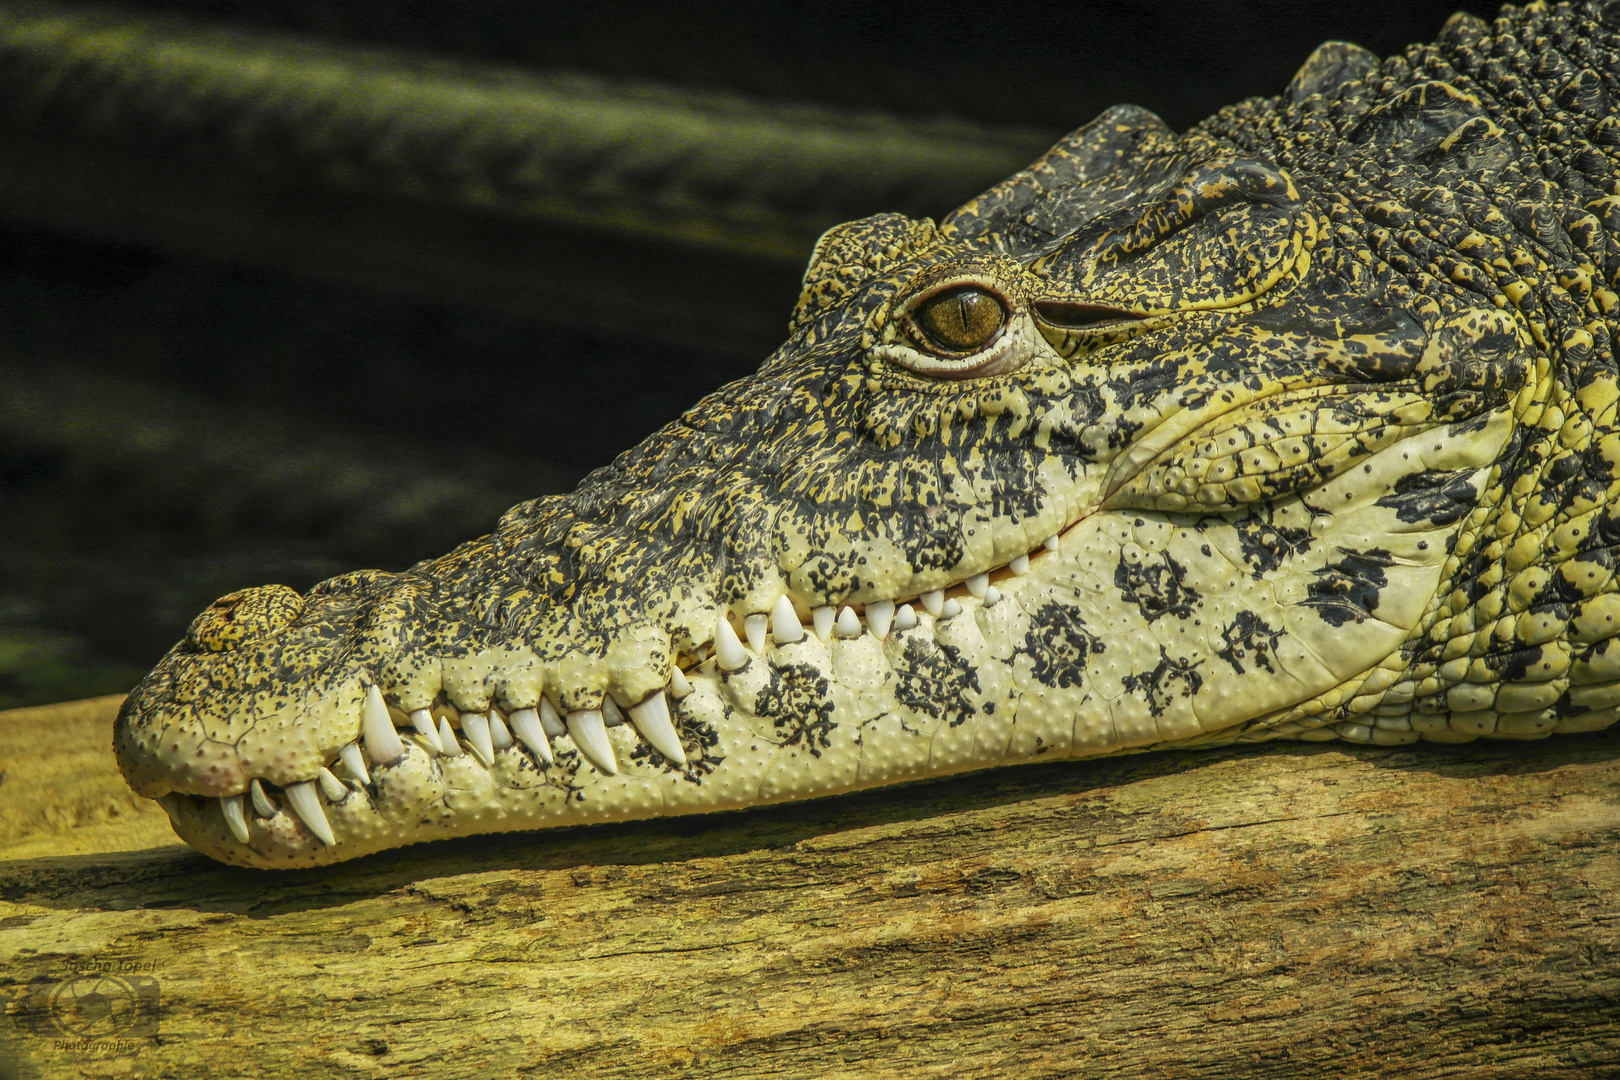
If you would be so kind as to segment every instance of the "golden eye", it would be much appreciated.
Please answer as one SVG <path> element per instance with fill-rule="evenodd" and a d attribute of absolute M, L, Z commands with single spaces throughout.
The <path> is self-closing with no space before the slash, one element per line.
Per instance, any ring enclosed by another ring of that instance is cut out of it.
<path fill-rule="evenodd" d="M 1006 322 L 1006 312 L 1001 303 L 992 293 L 976 286 L 965 285 L 942 291 L 923 302 L 915 313 L 916 323 L 930 343 L 942 351 L 952 353 L 970 353 L 981 349 L 993 341 Z"/>

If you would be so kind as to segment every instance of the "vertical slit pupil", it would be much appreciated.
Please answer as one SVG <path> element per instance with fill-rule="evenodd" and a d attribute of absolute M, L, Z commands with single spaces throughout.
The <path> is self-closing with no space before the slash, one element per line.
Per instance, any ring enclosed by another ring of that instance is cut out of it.
<path fill-rule="evenodd" d="M 983 346 L 999 331 L 1005 321 L 1005 312 L 999 300 L 986 290 L 973 286 L 962 286 L 941 292 L 925 301 L 918 313 L 918 321 L 927 337 L 947 351 L 957 352 L 970 351 Z"/>

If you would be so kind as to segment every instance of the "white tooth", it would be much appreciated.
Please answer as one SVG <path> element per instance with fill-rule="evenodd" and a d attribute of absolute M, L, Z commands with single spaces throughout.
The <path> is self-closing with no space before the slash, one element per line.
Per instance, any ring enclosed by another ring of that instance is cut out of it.
<path fill-rule="evenodd" d="M 602 705 L 604 725 L 607 729 L 625 724 L 625 716 L 614 699 L 608 695 L 604 695 Z"/>
<path fill-rule="evenodd" d="M 357 743 L 350 743 L 339 750 L 339 756 L 349 773 L 363 785 L 370 783 L 369 774 Z"/>
<path fill-rule="evenodd" d="M 929 614 L 937 618 L 939 617 L 944 603 L 944 591 L 936 589 L 923 593 L 919 598 L 922 605 Z"/>
<path fill-rule="evenodd" d="M 1055 534 L 1046 538 L 1043 542 L 1043 546 L 1048 550 L 1056 551 L 1059 543 L 1059 536 Z"/>
<path fill-rule="evenodd" d="M 1028 573 L 1029 569 L 1029 558 L 1027 554 L 1016 556 L 1008 564 L 1009 570 L 1016 575 L 1022 576 Z"/>
<path fill-rule="evenodd" d="M 965 583 L 970 594 L 979 599 L 983 599 L 989 586 L 989 580 L 987 572 L 971 576 Z"/>
<path fill-rule="evenodd" d="M 672 696 L 678 700 L 691 693 L 692 688 L 684 673 L 678 666 L 672 667 L 669 685 Z"/>
<path fill-rule="evenodd" d="M 439 718 L 439 739 L 444 754 L 448 757 L 460 757 L 463 752 L 460 744 L 447 718 Z"/>
<path fill-rule="evenodd" d="M 836 623 L 836 631 L 840 637 L 849 638 L 856 638 L 860 636 L 862 631 L 860 620 L 855 614 L 852 608 L 846 605 L 839 612 Z"/>
<path fill-rule="evenodd" d="M 770 617 L 772 636 L 777 644 L 795 643 L 803 639 L 804 634 L 802 625 L 788 596 L 784 595 L 779 597 L 774 606 Z"/>
<path fill-rule="evenodd" d="M 386 705 L 377 686 L 373 684 L 368 690 L 362 716 L 362 734 L 364 739 L 366 755 L 373 764 L 386 765 L 396 761 L 404 754 L 404 746 L 395 729 Z"/>
<path fill-rule="evenodd" d="M 256 813 L 262 818 L 273 818 L 278 812 L 278 808 L 264 791 L 258 778 L 250 780 L 250 795 Z"/>
<path fill-rule="evenodd" d="M 468 745 L 478 759 L 487 767 L 493 764 L 494 752 L 487 717 L 481 713 L 466 713 L 461 715 L 461 728 Z"/>
<path fill-rule="evenodd" d="M 330 802 L 341 802 L 349 793 L 349 788 L 328 769 L 323 767 L 318 771 L 317 778 L 323 791 Z"/>
<path fill-rule="evenodd" d="M 542 697 L 538 711 L 542 729 L 549 738 L 557 738 L 567 733 L 567 729 L 558 711 L 548 698 Z"/>
<path fill-rule="evenodd" d="M 601 711 L 585 710 L 569 713 L 566 718 L 567 729 L 575 745 L 598 770 L 608 776 L 617 775 L 617 762 L 607 735 Z"/>
<path fill-rule="evenodd" d="M 986 593 L 983 599 L 985 606 L 991 606 L 998 602 L 1001 598 L 1002 594 L 996 586 L 992 585 L 987 588 Z"/>
<path fill-rule="evenodd" d="M 724 671 L 736 671 L 748 664 L 748 657 L 723 610 L 717 618 L 715 634 L 715 648 L 719 666 Z"/>
<path fill-rule="evenodd" d="M 491 743 L 494 750 L 501 750 L 510 748 L 515 743 L 499 712 L 492 708 L 488 714 Z"/>
<path fill-rule="evenodd" d="M 761 613 L 747 615 L 744 621 L 745 635 L 752 650 L 756 655 L 762 655 L 766 641 L 769 619 L 768 615 Z"/>
<path fill-rule="evenodd" d="M 940 618 L 945 619 L 953 618 L 960 613 L 961 609 L 957 600 L 953 598 L 946 600 L 942 606 Z"/>
<path fill-rule="evenodd" d="M 683 748 L 671 721 L 667 705 L 663 693 L 655 693 L 644 701 L 630 708 L 630 716 L 637 729 L 650 745 L 665 757 L 679 765 L 685 765 L 687 761 Z"/>
<path fill-rule="evenodd" d="M 895 612 L 895 604 L 891 601 L 881 601 L 867 604 L 865 608 L 865 614 L 868 625 L 875 637 L 881 640 L 887 637 Z"/>
<path fill-rule="evenodd" d="M 315 790 L 315 781 L 305 781 L 288 785 L 285 790 L 291 809 L 313 834 L 329 847 L 336 845 L 336 840 Z"/>
<path fill-rule="evenodd" d="M 894 629 L 901 632 L 912 629 L 918 624 L 914 608 L 909 604 L 903 604 L 898 609 L 895 616 Z"/>
<path fill-rule="evenodd" d="M 433 718 L 429 710 L 421 709 L 412 712 L 410 717 L 413 725 L 431 750 L 435 753 L 442 753 L 443 749 Z"/>
<path fill-rule="evenodd" d="M 223 816 L 232 834 L 240 843 L 247 844 L 249 840 L 249 833 L 243 807 L 243 798 L 241 794 L 237 794 L 220 798 Z"/>
<path fill-rule="evenodd" d="M 542 727 L 537 711 L 533 709 L 520 709 L 513 712 L 509 718 L 513 733 L 546 764 L 553 764 L 554 756 L 545 732 Z"/>
<path fill-rule="evenodd" d="M 812 622 L 817 637 L 824 642 L 830 639 L 835 623 L 835 610 L 830 604 L 812 609 Z"/>

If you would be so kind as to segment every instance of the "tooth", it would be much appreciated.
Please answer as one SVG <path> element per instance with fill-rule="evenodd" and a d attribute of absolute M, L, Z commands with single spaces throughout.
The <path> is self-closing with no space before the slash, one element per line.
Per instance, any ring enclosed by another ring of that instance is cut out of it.
<path fill-rule="evenodd" d="M 715 648 L 719 666 L 724 671 L 736 671 L 748 664 L 748 656 L 722 610 L 717 619 L 715 634 Z"/>
<path fill-rule="evenodd" d="M 435 753 L 442 753 L 443 749 L 430 710 L 422 709 L 412 712 L 410 717 L 413 725 L 431 750 Z"/>
<path fill-rule="evenodd" d="M 318 770 L 317 778 L 323 791 L 330 802 L 340 802 L 349 794 L 349 788 L 328 769 L 323 767 Z"/>
<path fill-rule="evenodd" d="M 617 775 L 617 766 L 615 756 L 607 736 L 601 711 L 585 710 L 568 714 L 566 718 L 567 729 L 577 748 L 600 771 L 608 776 Z M 741 647 L 739 642 L 737 646 L 739 652 Z M 727 625 L 722 621 L 721 626 Z"/>
<path fill-rule="evenodd" d="M 959 603 L 956 599 L 952 598 L 944 601 L 939 618 L 946 619 L 952 618 L 959 614 L 961 610 Z"/>
<path fill-rule="evenodd" d="M 602 709 L 605 728 L 611 728 L 625 724 L 624 714 L 612 697 L 608 695 L 603 695 Z"/>
<path fill-rule="evenodd" d="M 493 764 L 494 752 L 487 717 L 480 713 L 466 713 L 461 715 L 461 728 L 468 745 L 478 759 L 487 767 Z"/>
<path fill-rule="evenodd" d="M 864 609 L 868 625 L 875 637 L 881 640 L 887 637 L 895 612 L 895 604 L 891 601 L 881 601 L 867 604 Z"/>
<path fill-rule="evenodd" d="M 291 809 L 313 834 L 329 847 L 336 846 L 336 840 L 315 790 L 316 785 L 313 780 L 289 784 L 285 790 Z"/>
<path fill-rule="evenodd" d="M 520 709 L 513 712 L 509 718 L 513 733 L 546 764 L 553 764 L 554 756 L 545 732 L 542 727 L 537 711 L 533 709 Z"/>
<path fill-rule="evenodd" d="M 256 813 L 262 818 L 273 818 L 278 812 L 278 808 L 264 791 L 258 778 L 250 780 L 250 795 Z"/>
<path fill-rule="evenodd" d="M 778 644 L 794 643 L 802 640 L 804 634 L 802 625 L 788 596 L 784 595 L 779 597 L 774 606 L 770 617 L 772 636 Z"/>
<path fill-rule="evenodd" d="M 1059 543 L 1059 537 L 1056 533 L 1043 540 L 1043 546 L 1048 550 L 1056 551 Z"/>
<path fill-rule="evenodd" d="M 555 707 L 548 698 L 542 697 L 538 711 L 543 731 L 550 738 L 557 738 L 567 733 L 567 729 Z"/>
<path fill-rule="evenodd" d="M 902 604 L 895 614 L 894 630 L 899 631 L 906 631 L 914 628 L 918 624 L 914 608 L 909 604 Z"/>
<path fill-rule="evenodd" d="M 835 624 L 835 610 L 830 604 L 812 609 L 812 622 L 817 637 L 824 642 L 830 638 Z"/>
<path fill-rule="evenodd" d="M 862 627 L 859 619 L 855 614 L 852 608 L 846 605 L 840 610 L 836 623 L 836 630 L 839 636 L 846 638 L 856 638 L 861 635 Z"/>
<path fill-rule="evenodd" d="M 744 621 L 745 635 L 752 650 L 757 656 L 763 654 L 768 626 L 769 616 L 761 613 L 747 615 Z"/>
<path fill-rule="evenodd" d="M 671 695 L 678 700 L 691 693 L 692 688 L 684 673 L 678 666 L 673 666 L 669 683 Z M 778 641 L 783 640 L 778 636 Z"/>
<path fill-rule="evenodd" d="M 462 748 L 447 718 L 441 717 L 439 721 L 439 739 L 444 754 L 448 757 L 458 757 L 462 755 Z"/>
<path fill-rule="evenodd" d="M 983 599 L 989 586 L 989 580 L 987 572 L 971 576 L 965 583 L 970 594 L 979 599 Z"/>
<path fill-rule="evenodd" d="M 644 701 L 630 708 L 630 716 L 640 734 L 662 755 L 680 766 L 688 763 L 683 748 L 670 718 L 667 703 L 662 693 L 655 693 Z"/>
<path fill-rule="evenodd" d="M 350 742 L 339 751 L 339 756 L 349 773 L 363 785 L 370 784 L 369 774 L 357 743 Z"/>
<path fill-rule="evenodd" d="M 397 733 L 378 687 L 374 684 L 369 688 L 363 709 L 362 726 L 366 755 L 373 764 L 388 765 L 398 760 L 404 754 L 404 746 Z"/>
<path fill-rule="evenodd" d="M 987 587 L 983 601 L 986 607 L 993 605 L 999 601 L 1002 595 L 996 586 L 992 585 Z"/>
<path fill-rule="evenodd" d="M 1011 572 L 1021 576 L 1027 574 L 1029 570 L 1029 558 L 1027 554 L 1022 554 L 1009 561 L 1008 567 Z"/>
<path fill-rule="evenodd" d="M 937 618 L 939 617 L 944 603 L 944 591 L 936 589 L 923 593 L 919 598 L 922 605 L 929 614 Z"/>
<path fill-rule="evenodd" d="M 510 748 L 515 743 L 499 712 L 492 708 L 488 714 L 491 744 L 496 751 Z"/>
<path fill-rule="evenodd" d="M 220 798 L 223 816 L 232 834 L 240 843 L 247 844 L 249 840 L 249 832 L 243 808 L 242 794 L 237 794 Z"/>

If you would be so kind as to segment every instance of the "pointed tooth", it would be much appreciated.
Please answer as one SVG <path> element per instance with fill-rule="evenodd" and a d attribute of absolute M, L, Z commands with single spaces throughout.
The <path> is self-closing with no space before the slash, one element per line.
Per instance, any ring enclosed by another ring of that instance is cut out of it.
<path fill-rule="evenodd" d="M 538 710 L 539 716 L 543 731 L 550 738 L 557 738 L 567 733 L 567 729 L 558 711 L 548 698 L 542 697 Z"/>
<path fill-rule="evenodd" d="M 410 717 L 413 725 L 433 753 L 443 753 L 443 748 L 431 712 L 425 708 L 411 712 Z"/>
<path fill-rule="evenodd" d="M 352 742 L 340 749 L 339 756 L 348 772 L 363 785 L 369 784 L 370 778 L 361 753 L 358 744 Z"/>
<path fill-rule="evenodd" d="M 272 818 L 279 812 L 278 808 L 264 791 L 258 778 L 250 780 L 250 796 L 256 813 L 262 818 Z"/>
<path fill-rule="evenodd" d="M 748 664 L 748 657 L 722 609 L 717 619 L 715 634 L 715 648 L 719 666 L 724 671 L 736 671 Z"/>
<path fill-rule="evenodd" d="M 612 728 L 624 724 L 626 720 L 623 712 L 617 704 L 616 700 L 609 695 L 603 695 L 602 707 L 605 728 Z"/>
<path fill-rule="evenodd" d="M 943 590 L 936 589 L 924 593 L 918 598 L 923 607 L 928 613 L 936 618 L 940 616 L 944 602 L 944 595 Z"/>
<path fill-rule="evenodd" d="M 868 625 L 873 635 L 880 640 L 887 637 L 895 612 L 895 604 L 891 601 L 881 601 L 867 604 L 865 608 L 865 614 Z"/>
<path fill-rule="evenodd" d="M 386 705 L 377 686 L 373 684 L 368 690 L 362 716 L 362 734 L 364 738 L 366 756 L 375 765 L 388 765 L 398 760 L 404 754 L 404 746 L 395 729 Z"/>
<path fill-rule="evenodd" d="M 897 609 L 893 628 L 897 631 L 906 631 L 914 628 L 917 624 L 917 617 L 911 604 L 903 604 Z"/>
<path fill-rule="evenodd" d="M 243 795 L 238 794 L 222 797 L 220 801 L 224 818 L 232 834 L 240 843 L 247 844 L 249 840 L 249 833 L 243 807 Z"/>
<path fill-rule="evenodd" d="M 323 767 L 318 771 L 317 778 L 322 789 L 328 800 L 335 803 L 343 800 L 349 793 L 349 788 L 328 769 Z"/>
<path fill-rule="evenodd" d="M 1016 575 L 1022 576 L 1029 572 L 1029 558 L 1027 554 L 1022 554 L 1009 561 L 1008 566 L 1009 570 Z"/>
<path fill-rule="evenodd" d="M 692 688 L 683 671 L 677 666 L 673 666 L 669 683 L 670 692 L 673 697 L 678 700 L 690 694 Z"/>
<path fill-rule="evenodd" d="M 812 621 L 815 633 L 819 639 L 825 642 L 831 637 L 835 623 L 835 610 L 830 604 L 812 609 Z"/>
<path fill-rule="evenodd" d="M 679 765 L 686 765 L 687 759 L 677 733 L 671 721 L 667 703 L 662 693 L 655 693 L 644 701 L 630 708 L 630 716 L 636 728 L 647 742 L 663 756 Z"/>
<path fill-rule="evenodd" d="M 750 648 L 757 655 L 762 655 L 765 646 L 769 620 L 769 616 L 761 613 L 747 615 L 744 621 L 745 634 Z"/>
<path fill-rule="evenodd" d="M 953 618 L 962 612 L 959 602 L 955 598 L 951 598 L 944 601 L 939 618 L 946 619 Z"/>
<path fill-rule="evenodd" d="M 608 776 L 617 775 L 617 764 L 606 730 L 601 712 L 596 710 L 585 710 L 569 713 L 566 718 L 567 729 L 577 748 L 600 771 Z"/>
<path fill-rule="evenodd" d="M 497 751 L 507 749 L 514 745 L 514 740 L 499 712 L 492 708 L 488 714 L 489 726 L 492 748 Z"/>
<path fill-rule="evenodd" d="M 996 586 L 992 585 L 987 587 L 985 595 L 983 599 L 985 606 L 991 606 L 1000 601 L 1002 594 Z"/>
<path fill-rule="evenodd" d="M 316 792 L 316 784 L 313 780 L 289 784 L 284 790 L 291 809 L 310 831 L 328 847 L 336 846 L 336 840 Z"/>
<path fill-rule="evenodd" d="M 448 757 L 459 757 L 464 752 L 447 718 L 441 717 L 439 721 L 439 738 L 443 753 Z"/>
<path fill-rule="evenodd" d="M 554 763 L 554 755 L 536 710 L 532 709 L 517 709 L 509 717 L 512 731 L 520 741 L 538 756 L 544 764 Z"/>
<path fill-rule="evenodd" d="M 1043 540 L 1043 545 L 1047 550 L 1054 551 L 1057 549 L 1059 542 L 1059 537 L 1056 533 Z"/>
<path fill-rule="evenodd" d="M 849 638 L 858 638 L 862 631 L 861 623 L 851 607 L 847 606 L 841 608 L 836 621 L 836 631 L 840 637 Z"/>
<path fill-rule="evenodd" d="M 466 713 L 461 715 L 461 728 L 468 745 L 476 757 L 487 767 L 492 765 L 494 760 L 494 751 L 487 718 L 483 713 Z"/>
<path fill-rule="evenodd" d="M 976 598 L 983 599 L 989 586 L 988 573 L 979 573 L 968 578 L 965 584 L 970 594 Z"/>
<path fill-rule="evenodd" d="M 787 596 L 783 595 L 778 598 L 772 610 L 770 618 L 772 636 L 777 644 L 797 643 L 804 637 L 803 627 L 791 602 Z"/>

